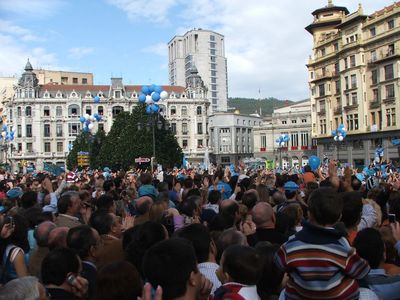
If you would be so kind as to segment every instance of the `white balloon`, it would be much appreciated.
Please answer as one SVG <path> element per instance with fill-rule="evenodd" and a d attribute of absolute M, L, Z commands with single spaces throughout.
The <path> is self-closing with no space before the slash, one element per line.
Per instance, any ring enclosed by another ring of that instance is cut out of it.
<path fill-rule="evenodd" d="M 338 140 L 338 136 L 334 136 L 334 140 L 337 141 Z"/>
<path fill-rule="evenodd" d="M 90 119 L 90 115 L 89 114 L 85 114 L 84 116 L 86 120 L 89 120 Z"/>
<path fill-rule="evenodd" d="M 95 124 L 90 123 L 88 126 L 89 130 L 93 129 L 94 125 Z"/>
<path fill-rule="evenodd" d="M 96 120 L 94 116 L 92 115 L 91 114 L 89 118 L 92 122 Z"/>
<path fill-rule="evenodd" d="M 339 141 L 343 141 L 344 137 L 343 139 L 343 136 L 339 136 L 338 140 L 339 138 Z"/>
<path fill-rule="evenodd" d="M 160 94 L 160 98 L 163 100 L 167 99 L 168 97 L 168 92 L 164 91 L 163 90 Z"/>
<path fill-rule="evenodd" d="M 154 102 L 151 96 L 149 95 L 147 95 L 146 98 L 145 103 L 148 104 L 153 104 Z"/>
<path fill-rule="evenodd" d="M 18 131 L 17 130 L 17 129 L 14 125 L 12 128 L 13 133 L 14 132 Z"/>
<path fill-rule="evenodd" d="M 4 131 L 1 133 L 2 137 L 5 137 L 6 136 L 6 132 Z"/>
<path fill-rule="evenodd" d="M 281 142 L 281 143 L 282 148 L 285 144 L 285 142 Z"/>

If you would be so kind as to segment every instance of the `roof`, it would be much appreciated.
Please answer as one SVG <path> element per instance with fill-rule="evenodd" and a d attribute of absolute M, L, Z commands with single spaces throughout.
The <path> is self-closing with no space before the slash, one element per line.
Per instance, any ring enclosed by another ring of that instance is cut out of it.
<path fill-rule="evenodd" d="M 309 25 L 306 27 L 304 28 L 311 34 L 313 34 L 313 29 L 315 28 L 329 26 L 335 26 L 340 24 L 341 22 L 341 20 L 337 19 L 339 20 L 334 20 L 323 22 L 319 22 L 313 23 Z"/>
<path fill-rule="evenodd" d="M 396 2 L 391 5 L 383 8 L 383 9 L 377 11 L 370 15 L 370 17 L 375 18 L 373 17 L 377 17 L 385 13 L 386 12 L 390 11 L 397 7 L 400 7 L 400 2 Z"/>
<path fill-rule="evenodd" d="M 342 6 L 327 6 L 316 10 L 312 12 L 312 15 L 316 15 L 323 12 L 337 11 L 341 11 L 345 12 L 346 15 L 350 13 L 349 12 L 347 8 Z"/>

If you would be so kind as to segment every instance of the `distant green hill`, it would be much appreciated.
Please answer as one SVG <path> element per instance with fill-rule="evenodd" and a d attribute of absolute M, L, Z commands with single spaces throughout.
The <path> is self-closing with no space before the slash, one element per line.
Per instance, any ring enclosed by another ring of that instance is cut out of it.
<path fill-rule="evenodd" d="M 228 107 L 238 109 L 242 114 L 246 114 L 259 113 L 261 105 L 262 115 L 264 116 L 272 113 L 274 109 L 280 108 L 294 103 L 293 101 L 285 100 L 281 100 L 271 97 L 270 98 L 260 99 L 262 100 L 251 98 L 228 98 Z"/>

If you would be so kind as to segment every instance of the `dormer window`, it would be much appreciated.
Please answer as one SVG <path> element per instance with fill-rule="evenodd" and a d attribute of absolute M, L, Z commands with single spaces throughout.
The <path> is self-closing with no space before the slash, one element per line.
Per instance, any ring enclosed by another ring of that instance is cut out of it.
<path fill-rule="evenodd" d="M 121 97 L 121 91 L 116 91 L 114 92 L 114 96 L 116 99 L 120 99 Z"/>
<path fill-rule="evenodd" d="M 45 98 L 50 98 L 50 95 L 48 91 L 46 91 L 43 96 Z"/>
<path fill-rule="evenodd" d="M 77 93 L 75 91 L 71 93 L 71 97 L 77 97 Z"/>
<path fill-rule="evenodd" d="M 56 98 L 62 98 L 63 96 L 61 92 L 59 90 L 56 95 Z"/>
<path fill-rule="evenodd" d="M 88 98 L 91 98 L 91 93 L 88 91 L 86 94 L 87 99 Z"/>

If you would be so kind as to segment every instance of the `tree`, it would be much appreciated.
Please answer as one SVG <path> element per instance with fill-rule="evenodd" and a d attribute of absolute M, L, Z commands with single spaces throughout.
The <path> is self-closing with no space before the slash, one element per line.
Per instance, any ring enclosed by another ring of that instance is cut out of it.
<path fill-rule="evenodd" d="M 98 130 L 94 136 L 93 135 L 93 140 L 90 144 L 90 167 L 93 169 L 97 169 L 102 165 L 99 161 L 99 154 L 101 150 L 102 146 L 106 139 L 106 134 L 104 130 Z"/>
<path fill-rule="evenodd" d="M 71 151 L 69 153 L 67 159 L 67 167 L 70 171 L 71 170 L 77 167 L 77 156 L 78 152 L 84 151 L 85 152 L 90 152 L 90 148 L 91 148 L 90 144 L 90 140 L 92 136 L 91 133 L 82 131 L 76 138 L 74 142 L 73 143 L 73 147 Z"/>

